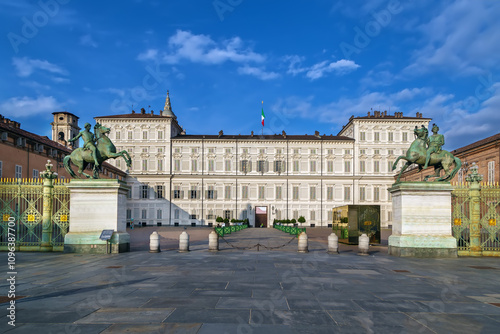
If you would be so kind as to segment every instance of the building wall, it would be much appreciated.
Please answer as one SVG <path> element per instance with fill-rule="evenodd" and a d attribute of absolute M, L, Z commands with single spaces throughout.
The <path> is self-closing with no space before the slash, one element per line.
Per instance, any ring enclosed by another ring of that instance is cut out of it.
<path fill-rule="evenodd" d="M 404 118 L 392 119 L 352 119 L 339 135 L 351 137 L 355 140 L 330 140 L 326 137 L 321 140 L 293 140 L 293 135 L 279 139 L 242 139 L 238 136 L 225 136 L 218 138 L 199 136 L 195 138 L 179 136 L 180 128 L 173 117 L 123 117 L 99 117 L 95 120 L 111 129 L 110 137 L 118 148 L 127 150 L 134 160 L 132 168 L 126 169 L 124 162 L 119 160 L 112 162 L 116 167 L 129 171 L 127 182 L 132 188 L 127 204 L 128 218 L 151 225 L 172 225 L 176 223 L 183 225 L 215 223 L 215 217 L 230 214 L 231 218 L 241 219 L 248 218 L 253 225 L 256 206 L 268 206 L 268 224 L 272 224 L 273 219 L 289 219 L 304 215 L 307 225 L 326 226 L 332 221 L 332 208 L 348 204 L 381 204 L 381 226 L 390 226 L 392 218 L 391 199 L 387 191 L 394 181 L 393 161 L 411 144 L 414 126 L 428 125 L 429 119 Z M 241 160 L 251 161 L 251 170 L 245 174 L 241 169 Z M 283 161 L 284 168 L 278 172 L 274 170 L 275 161 Z M 264 161 L 265 169 L 263 173 L 257 170 L 257 161 Z M 163 191 L 163 198 L 158 198 L 157 191 L 159 185 Z M 243 195 L 244 187 L 248 187 L 248 196 Z M 207 192 L 213 190 L 214 199 Z"/>

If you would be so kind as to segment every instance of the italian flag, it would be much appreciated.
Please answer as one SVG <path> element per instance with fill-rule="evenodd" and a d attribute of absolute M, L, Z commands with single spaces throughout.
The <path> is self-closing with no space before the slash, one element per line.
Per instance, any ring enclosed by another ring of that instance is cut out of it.
<path fill-rule="evenodd" d="M 265 116 L 264 111 L 262 106 L 261 119 L 262 126 L 264 126 L 264 124 Z M 263 102 L 262 103 L 263 105 Z"/>

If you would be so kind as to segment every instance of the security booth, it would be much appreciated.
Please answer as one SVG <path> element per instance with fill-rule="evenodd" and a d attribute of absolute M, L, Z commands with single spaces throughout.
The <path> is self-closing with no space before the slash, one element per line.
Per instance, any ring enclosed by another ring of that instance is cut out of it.
<path fill-rule="evenodd" d="M 365 234 L 370 238 L 370 243 L 380 244 L 380 232 L 380 205 L 346 205 L 334 208 L 333 213 L 332 230 L 338 237 L 340 242 L 350 244 L 358 244 L 358 239 L 360 235 Z"/>

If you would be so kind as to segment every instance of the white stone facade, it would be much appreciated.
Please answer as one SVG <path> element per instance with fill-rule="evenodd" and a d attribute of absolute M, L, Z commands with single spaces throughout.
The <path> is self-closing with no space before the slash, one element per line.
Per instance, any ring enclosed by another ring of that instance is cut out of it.
<path fill-rule="evenodd" d="M 332 208 L 348 204 L 377 204 L 381 206 L 381 226 L 391 225 L 392 216 L 391 199 L 387 190 L 394 182 L 394 173 L 389 166 L 399 155 L 404 153 L 413 139 L 414 126 L 428 125 L 430 120 L 420 117 L 389 116 L 379 113 L 375 116 L 351 118 L 338 136 L 312 135 L 256 135 L 185 135 L 170 107 L 169 97 L 164 110 L 159 115 L 145 112 L 110 116 L 96 117 L 96 121 L 111 129 L 110 137 L 119 150 L 127 149 L 134 162 L 128 173 L 127 184 L 133 188 L 127 202 L 128 220 L 149 225 L 213 225 L 217 216 L 239 219 L 248 218 L 251 225 L 255 225 L 255 207 L 267 207 L 267 226 L 272 226 L 273 219 L 290 219 L 305 216 L 305 225 L 326 226 L 332 222 Z M 126 171 L 125 162 L 118 159 L 109 162 Z"/>

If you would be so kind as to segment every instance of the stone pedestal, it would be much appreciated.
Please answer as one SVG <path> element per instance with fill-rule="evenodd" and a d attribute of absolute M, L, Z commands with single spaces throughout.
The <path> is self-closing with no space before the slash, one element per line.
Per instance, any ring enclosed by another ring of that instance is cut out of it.
<path fill-rule="evenodd" d="M 65 235 L 64 252 L 79 253 L 106 253 L 106 241 L 99 239 L 102 231 L 106 229 L 111 229 L 115 231 L 109 241 L 108 251 L 112 253 L 118 253 L 130 251 L 130 237 L 126 230 L 126 198 L 129 188 L 125 182 L 114 179 L 90 179 L 86 180 L 71 180 L 70 184 L 67 186 L 70 190 L 70 221 L 69 232 Z"/>
<path fill-rule="evenodd" d="M 411 182 L 395 183 L 388 191 L 392 194 L 393 210 L 393 220 L 392 235 L 388 238 L 389 254 L 397 256 L 420 257 L 457 257 L 457 240 L 452 236 L 451 219 L 451 194 L 452 188 L 449 183 Z"/>

